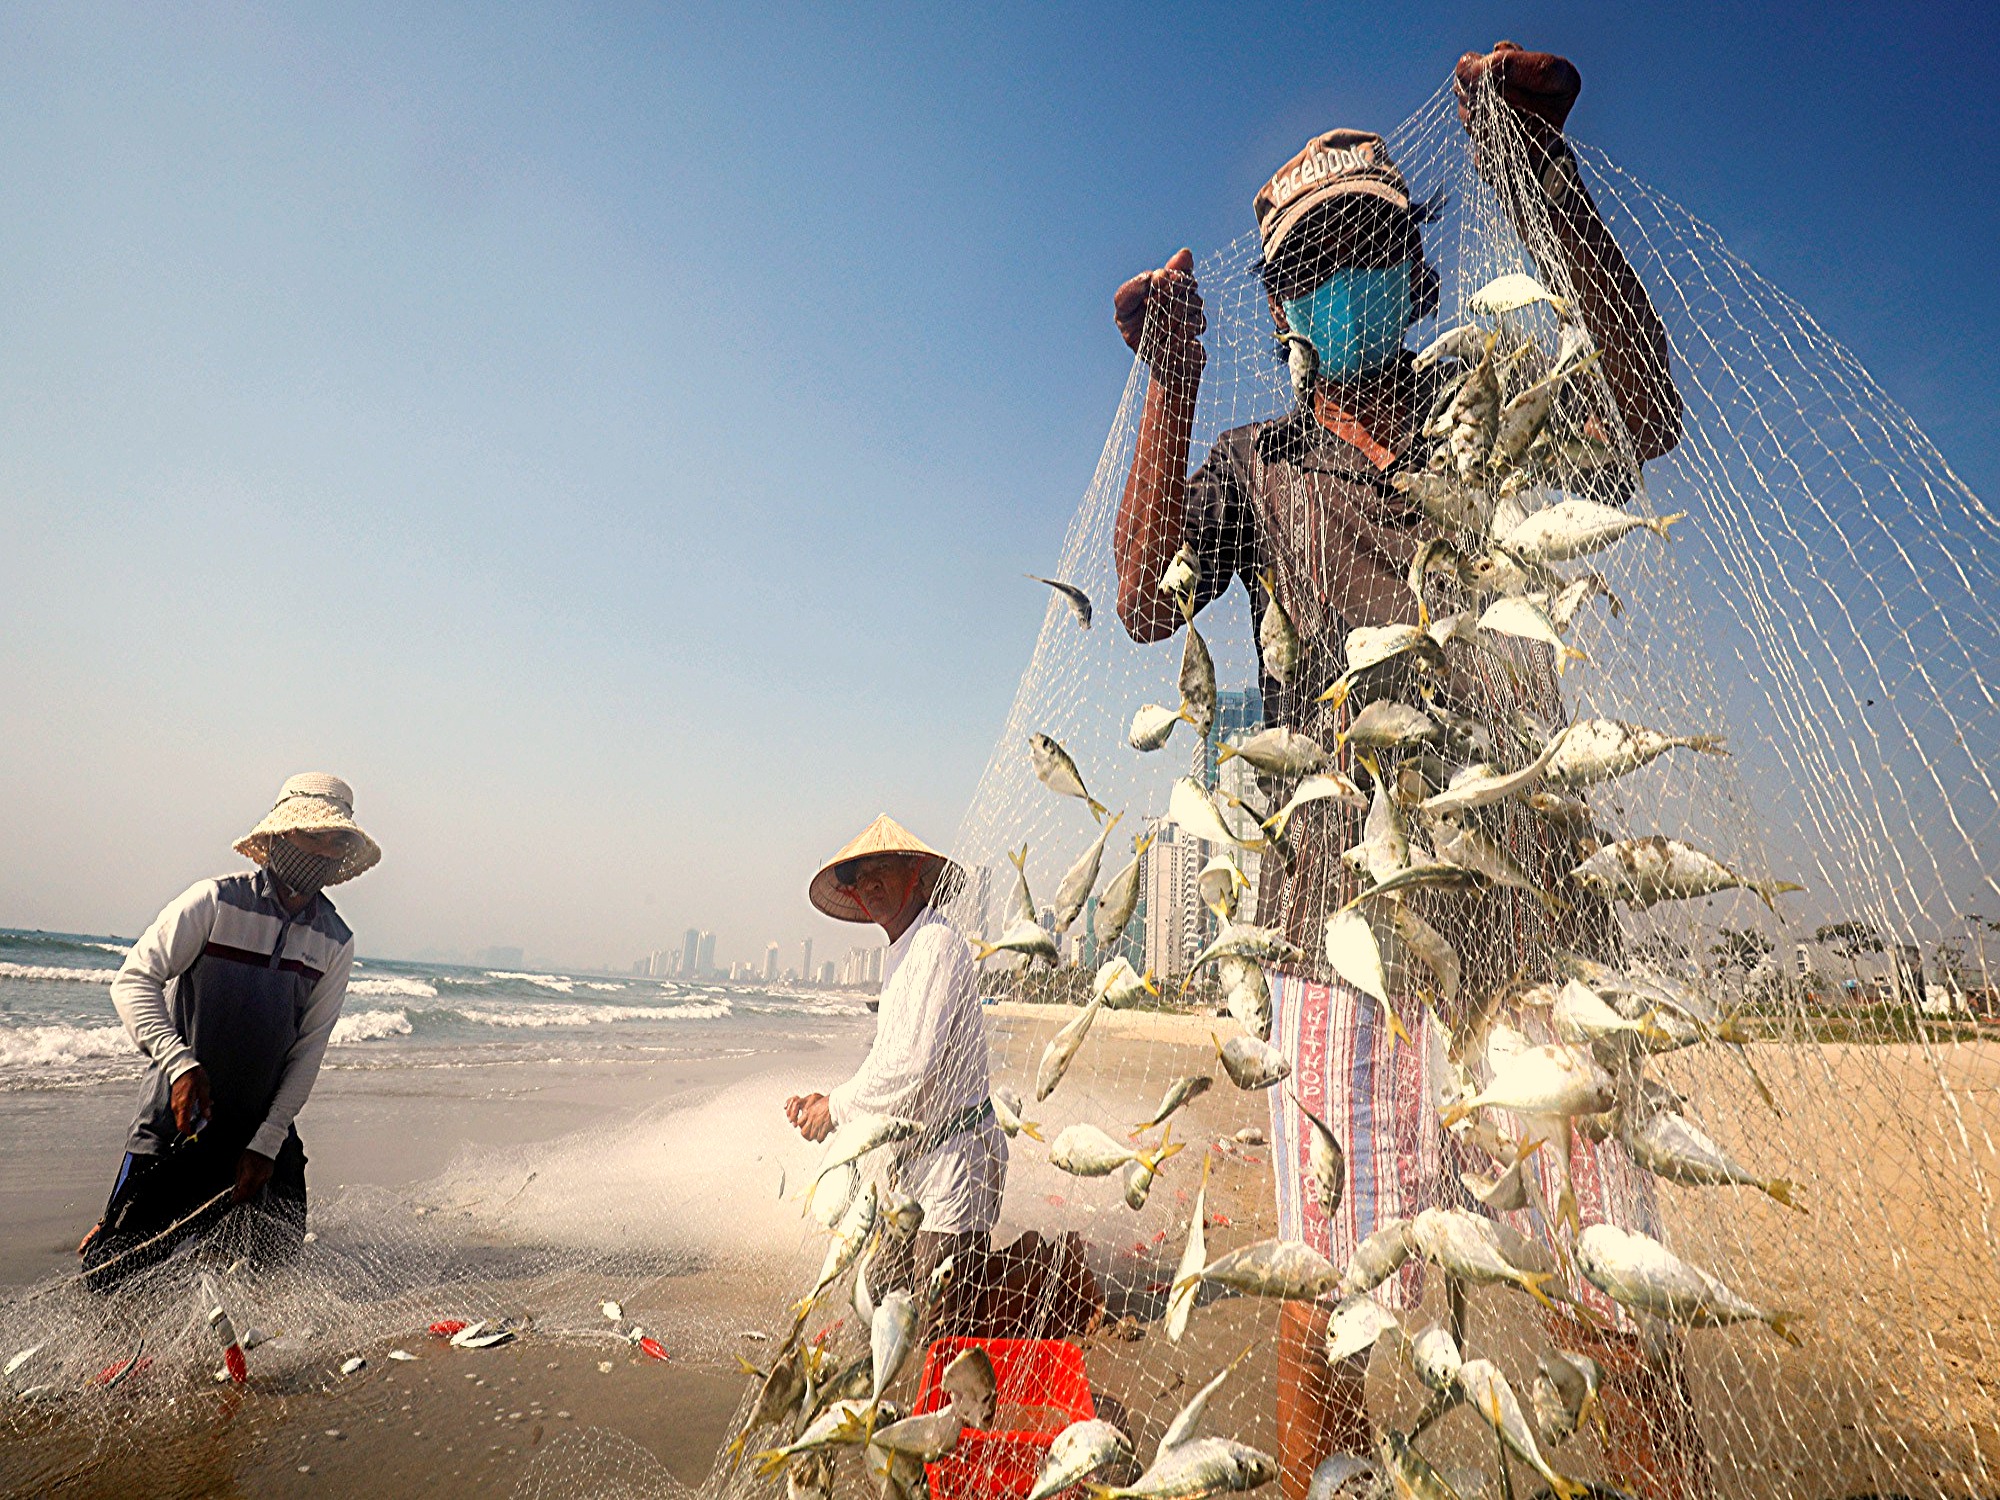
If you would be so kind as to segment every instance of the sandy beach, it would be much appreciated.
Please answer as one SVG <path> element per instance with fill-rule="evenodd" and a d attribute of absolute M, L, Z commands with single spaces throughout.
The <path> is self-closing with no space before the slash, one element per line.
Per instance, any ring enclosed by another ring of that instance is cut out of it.
<path fill-rule="evenodd" d="M 331 1072 L 308 1121 L 316 1204 L 389 1201 L 439 1235 L 494 1239 L 506 1224 L 452 1199 L 482 1182 L 606 1252 L 543 1259 L 568 1269 L 514 1281 L 518 1315 L 535 1319 L 514 1344 L 475 1355 L 426 1336 L 414 1311 L 370 1339 L 364 1372 L 338 1377 L 338 1345 L 236 1392 L 183 1380 L 174 1407 L 133 1405 L 145 1421 L 121 1422 L 112 1392 L 90 1411 L 17 1410 L 0 1462 L 6 1493 L 75 1495 L 592 1494 L 702 1486 L 746 1388 L 736 1358 L 756 1356 L 819 1250 L 777 1188 L 783 1163 L 808 1161 L 767 1118 L 791 1088 L 838 1079 L 866 1043 L 865 1022 L 839 1043 L 741 1066 L 635 1065 L 613 1076 L 497 1068 L 474 1089 L 428 1090 L 408 1074 Z M 1758 1047 L 1757 1065 L 1787 1109 L 1780 1119 L 1694 1054 L 1674 1060 L 1668 1073 L 1704 1100 L 1716 1135 L 1797 1179 L 1810 1214 L 1793 1214 L 1751 1190 L 1661 1188 L 1676 1244 L 1754 1297 L 1808 1312 L 1804 1348 L 1792 1351 L 1755 1326 L 1692 1332 L 1689 1368 L 1722 1494 L 1980 1493 L 1979 1464 L 1999 1464 L 2000 1361 L 1986 1302 L 1997 1273 L 1979 1214 L 2000 1115 L 2000 1047 Z M 1129 1413 L 1142 1455 L 1189 1391 L 1249 1345 L 1269 1346 L 1276 1307 L 1238 1299 L 1203 1307 L 1179 1347 L 1142 1320 L 1181 1249 L 1204 1146 L 1268 1121 L 1268 1100 L 1219 1083 L 1177 1116 L 1175 1137 L 1191 1144 L 1165 1168 L 1143 1212 L 1125 1207 L 1114 1179 L 1083 1181 L 1055 1172 L 1033 1141 L 1016 1140 L 1002 1232 L 1079 1230 L 1111 1299 L 1113 1322 L 1080 1341 L 1093 1388 Z M 63 1100 L 58 1131 L 37 1105 L 0 1104 L 5 1127 L 38 1140 L 34 1162 L 10 1153 L 2 1256 L 15 1285 L 55 1268 L 78 1216 L 79 1180 L 95 1195 L 123 1099 L 108 1092 Z M 1106 1013 L 1059 1092 L 1029 1116 L 1120 1131 L 1147 1115 L 1173 1076 L 1214 1069 L 1210 1017 Z M 1213 1156 L 1208 1196 L 1210 1253 L 1268 1236 L 1275 1226 L 1268 1152 L 1254 1146 Z M 1491 1292 L 1474 1297 L 1473 1326 L 1484 1348 L 1524 1386 L 1543 1334 L 1525 1298 Z M 1021 1083 L 1064 1012 L 1013 1004 L 991 1007 L 995 1078 Z M 1271 1360 L 1250 1358 L 1216 1404 L 1216 1428 L 1268 1447 L 1273 1439 Z M 1384 1347 L 1371 1368 L 1371 1403 L 1378 1416 L 1407 1418 L 1421 1401 L 1413 1381 Z M 685 1256 L 675 1275 L 620 1273 L 619 1236 L 673 1238 Z M 610 1296 L 668 1350 L 663 1363 L 615 1337 L 594 1306 Z M 709 1159 L 656 1187 L 656 1214 L 628 1221 L 648 1170 L 692 1152 Z M 1921 1153 L 1958 1121 L 1973 1145 L 1956 1180 Z M 1483 1458 L 1474 1423 L 1454 1416 L 1438 1427 L 1437 1452 Z M 1593 1438 L 1564 1451 L 1567 1469 L 1596 1474 Z M 1838 1124 L 1859 1109 L 1880 1123 L 1866 1137 Z M 632 1156 L 641 1137 L 666 1157 Z"/>

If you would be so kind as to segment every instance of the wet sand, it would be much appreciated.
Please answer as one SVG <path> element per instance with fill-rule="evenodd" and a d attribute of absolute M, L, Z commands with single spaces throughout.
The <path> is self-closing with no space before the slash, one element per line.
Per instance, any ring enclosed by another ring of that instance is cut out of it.
<path fill-rule="evenodd" d="M 1709 1129 L 1740 1155 L 1798 1179 L 1811 1214 L 1792 1214 L 1751 1189 L 1660 1189 L 1676 1246 L 1754 1298 L 1809 1312 L 1797 1352 L 1754 1325 L 1689 1334 L 1690 1376 L 1721 1495 L 1991 1494 L 2000 1451 L 2000 1350 L 1991 1309 L 2000 1280 L 1987 1217 L 2000 1166 L 2000 1047 L 1980 1043 L 1928 1052 L 1918 1047 L 1758 1047 L 1758 1065 L 1786 1110 L 1774 1117 L 1722 1059 L 1683 1055 L 1661 1069 L 1698 1094 Z M 761 1348 L 741 1333 L 777 1327 L 782 1281 L 735 1265 L 623 1289 L 627 1317 L 663 1331 L 665 1364 L 611 1341 L 528 1334 L 513 1346 L 472 1354 L 412 1332 L 395 1339 L 419 1358 L 397 1365 L 373 1348 L 368 1369 L 346 1380 L 327 1374 L 294 1390 L 202 1391 L 189 1400 L 163 1453 L 144 1433 L 47 1417 L 0 1442 L 0 1488 L 9 1493 L 97 1495 L 519 1494 L 656 1493 L 703 1483 L 746 1389 L 734 1356 Z M 1179 1254 L 1204 1146 L 1269 1119 L 1267 1097 L 1236 1092 L 1215 1068 L 1209 1017 L 1106 1013 L 1057 1095 L 1028 1112 L 1050 1128 L 1085 1118 L 1116 1134 L 1147 1115 L 1175 1075 L 1208 1071 L 1218 1084 L 1177 1116 L 1174 1137 L 1192 1144 L 1164 1168 L 1143 1213 L 1124 1207 L 1115 1178 L 1080 1183 L 1047 1167 L 1044 1147 L 1017 1140 L 1003 1231 L 1078 1229 L 1120 1309 L 1144 1315 Z M 495 1082 L 485 1099 L 382 1098 L 380 1080 L 344 1079 L 314 1100 L 314 1172 L 425 1176 L 466 1141 L 547 1139 L 647 1103 L 672 1081 L 637 1069 L 615 1089 L 593 1079 Z M 1094 1389 L 1128 1411 L 1143 1455 L 1188 1393 L 1248 1346 L 1269 1350 L 1276 1307 L 1235 1299 L 1202 1308 L 1179 1347 L 1139 1317 L 1080 1339 Z M 1275 1229 L 1268 1152 L 1256 1146 L 1213 1160 L 1208 1197 L 1211 1254 L 1267 1236 Z M 1544 1336 L 1530 1303 L 1509 1293 L 1481 1293 L 1473 1301 L 1475 1339 L 1524 1388 Z M 1215 1427 L 1267 1448 L 1274 1442 L 1272 1359 L 1255 1352 L 1215 1404 Z M 1023 1087 L 1045 1040 L 1069 1013 L 1011 1004 L 992 1008 L 995 1078 Z M 1371 1368 L 1371 1406 L 1378 1417 L 1408 1419 L 1421 1395 L 1385 1346 Z M 1474 1419 L 1456 1413 L 1435 1428 L 1438 1457 L 1489 1463 Z M 16 1257 L 50 1254 L 48 1208 L 0 1234 L 0 1249 Z M 1565 1471 L 1598 1473 L 1594 1437 L 1563 1450 Z M 368 1137 L 390 1114 L 402 1121 L 400 1145 Z M 830 1053 L 813 1064 L 835 1075 L 849 1061 Z M 19 1243 L 37 1222 L 42 1246 L 30 1254 Z"/>

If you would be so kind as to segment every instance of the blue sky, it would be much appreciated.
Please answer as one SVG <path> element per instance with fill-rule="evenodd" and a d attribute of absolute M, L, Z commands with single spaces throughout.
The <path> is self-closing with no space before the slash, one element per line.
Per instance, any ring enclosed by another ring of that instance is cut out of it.
<path fill-rule="evenodd" d="M 1107 318 L 1111 287 L 1184 243 L 1209 249 L 1244 232 L 1256 182 L 1314 131 L 1339 122 L 1390 128 L 1430 95 L 1459 52 L 1506 37 L 1567 52 L 1586 78 L 1572 129 L 1700 216 L 1853 349 L 1982 495 L 2000 494 L 2000 281 L 1993 16 L 1970 7 L 1922 14 L 1674 6 L 1649 17 L 1599 6 L 894 8 L 72 6 L 0 12 L 0 632 L 0 924 L 133 932 L 186 881 L 231 866 L 226 847 L 295 768 L 347 774 L 389 857 L 341 902 L 373 953 L 523 944 L 546 962 L 625 961 L 693 924 L 719 929 L 724 959 L 759 955 L 767 938 L 846 941 L 802 902 L 812 863 L 881 808 L 944 840 L 985 760 L 1044 609 L 1020 572 L 1047 569 L 1096 458 L 1130 363 Z"/>

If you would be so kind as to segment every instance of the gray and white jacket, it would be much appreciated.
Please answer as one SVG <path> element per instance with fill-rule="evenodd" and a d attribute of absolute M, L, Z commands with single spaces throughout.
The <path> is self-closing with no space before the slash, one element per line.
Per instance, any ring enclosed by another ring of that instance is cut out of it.
<path fill-rule="evenodd" d="M 111 998 L 127 1032 L 149 1060 L 141 1106 L 128 1138 L 128 1152 L 158 1155 L 176 1141 L 170 1097 L 173 1082 L 199 1063 L 208 1075 L 213 1103 L 212 1129 L 274 1159 L 313 1086 L 346 991 L 354 953 L 353 935 L 323 893 L 295 917 L 274 898 L 269 873 L 261 869 L 200 881 L 164 909 L 128 954 L 111 988 Z"/>

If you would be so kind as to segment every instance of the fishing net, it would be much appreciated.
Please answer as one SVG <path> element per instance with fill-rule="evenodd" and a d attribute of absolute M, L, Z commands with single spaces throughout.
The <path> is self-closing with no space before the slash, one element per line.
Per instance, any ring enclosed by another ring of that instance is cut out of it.
<path fill-rule="evenodd" d="M 1475 98 L 1472 136 L 1445 89 L 1387 138 L 1417 199 L 1437 303 L 1410 331 L 1412 351 L 1463 325 L 1453 353 L 1405 376 L 1412 459 L 1371 475 L 1314 436 L 1251 235 L 1198 263 L 1205 357 L 1184 473 L 1271 428 L 1274 511 L 1238 510 L 1232 552 L 1204 532 L 1200 554 L 1269 560 L 1299 647 L 1283 682 L 1257 648 L 1269 602 L 1252 578 L 1185 581 L 1214 669 L 1213 733 L 1179 721 L 1156 750 L 1131 744 L 1141 707 L 1181 708 L 1187 632 L 1160 565 L 1126 573 L 1125 611 L 1172 633 L 1142 644 L 1120 622 L 1120 510 L 1155 380 L 1137 360 L 1051 575 L 1094 604 L 1088 629 L 1057 594 L 951 851 L 965 873 L 942 904 L 964 935 L 1003 946 L 982 965 L 993 1091 L 1024 1111 L 992 1240 L 1015 1296 L 982 1332 L 1049 1338 L 1079 1352 L 1093 1407 L 1129 1436 L 1134 1476 L 1193 1393 L 1227 1370 L 1200 1429 L 1278 1457 L 1293 1500 L 1330 1450 L 1381 1465 L 1408 1447 L 1464 1497 L 1545 1485 L 1481 1417 L 1503 1376 L 1553 1473 L 1649 1495 L 1989 1494 L 1996 1451 L 1992 1102 L 1999 1064 L 1976 1011 L 1991 991 L 1968 912 L 1994 912 L 1994 518 L 1852 356 L 1689 214 L 1584 145 L 1552 158 L 1493 97 Z M 339 1390 L 334 1352 L 417 1335 L 444 1304 L 576 1359 L 642 1321 L 690 1365 L 798 1359 L 820 1371 L 813 1390 L 682 1482 L 711 1496 L 872 1492 L 878 1481 L 853 1443 L 831 1465 L 762 1463 L 867 1354 L 872 1296 L 844 1269 L 795 1325 L 829 1236 L 798 1200 L 818 1154 L 772 1121 L 789 1077 L 560 1146 L 480 1156 L 423 1194 L 337 1197 L 294 1268 L 246 1276 L 234 1317 L 311 1330 L 258 1365 L 259 1381 Z M 58 1366 L 10 1374 L 66 1392 L 9 1408 L 19 1434 L 76 1455 L 125 1451 L 166 1402 L 214 1388 L 194 1268 L 170 1263 L 106 1311 L 68 1287 L 8 1307 L 9 1347 L 53 1338 Z M 1360 1304 L 1231 1294 L 1218 1283 L 1175 1285 L 1193 1229 L 1209 1262 L 1266 1239 L 1304 1240 L 1342 1272 L 1360 1235 L 1423 1212 L 1506 1229 L 1503 1281 L 1490 1285 L 1408 1233 Z M 1681 411 L 1677 435 L 1627 420 L 1601 244 L 1584 265 L 1564 218 L 1586 192 L 1658 316 Z M 565 1435 L 518 1474 L 519 1495 L 628 1494 L 671 1482 L 637 1426 Z M 1689 1326 L 1618 1282 L 1601 1226 L 1641 1234 L 1726 1286 L 1702 1294 L 1728 1326 Z M 1593 719 L 1694 740 L 1601 781 L 1560 782 L 1550 742 Z M 1391 533 L 1396 613 L 1356 618 L 1329 581 L 1358 560 L 1339 504 L 1364 491 Z M 1508 553 L 1511 529 L 1572 500 L 1659 522 L 1573 559 Z M 1591 1060 L 1607 1089 L 1575 1117 L 1496 1105 L 1530 1051 Z M 144 1333 L 185 1375 L 166 1395 L 73 1394 Z M 1300 789 L 1299 768 L 1268 769 L 1277 726 L 1309 736 L 1349 785 L 1267 826 Z M 1046 1099 L 1034 1097 L 1047 1050 L 1123 958 L 1160 993 L 1119 984 Z M 1489 379 L 1494 405 L 1545 393 L 1545 422 L 1507 459 L 1462 393 Z M 1093 1178 L 1056 1167 L 1050 1142 L 1084 1125 L 1149 1157 Z M 1417 617 L 1406 566 L 1431 537 L 1421 640 L 1356 671 L 1385 641 L 1349 632 Z M 1057 894 L 1104 827 L 1036 735 L 1052 741 L 1114 824 L 1080 909 Z M 1073 1410 L 1004 1385 L 994 1425 L 1041 1432 L 1024 1463 Z M 1000 1449 L 932 1472 L 940 1494 L 1006 1494 Z M 1435 1400 L 1410 1346 L 1437 1327 L 1471 1366 Z M 1752 1184 L 1688 1186 L 1687 1138 L 1644 1129 L 1683 1124 Z M 1361 752 L 1371 704 L 1422 711 L 1429 734 Z M 1619 896 L 1670 852 L 1696 895 L 1638 905 Z M 1228 1071 L 1266 1061 L 1239 1038 L 1265 1029 L 1290 1075 L 1273 1088 L 1239 1087 Z M 1580 1415 L 1570 1397 L 1554 1349 L 1589 1357 L 1605 1380 Z M 609 1281 L 666 1288 L 612 1321 L 597 1306 Z M 1330 1214 L 1309 1109 L 1341 1139 Z M 1474 870 L 1369 898 L 1402 864 Z M 921 1346 L 887 1392 L 906 1410 L 918 1394 Z M 749 1377 L 720 1438 L 748 1424 L 764 1380 Z M 892 1149 L 855 1176 L 893 1200 Z M 1143 1131 L 1179 1079 L 1213 1082 Z M 1333 1334 L 1378 1333 L 1333 1367 L 1322 1356 Z M 1192 962 L 1231 930 L 1240 942 L 1221 962 Z M 1638 845 L 1659 834 L 1712 858 Z"/>

